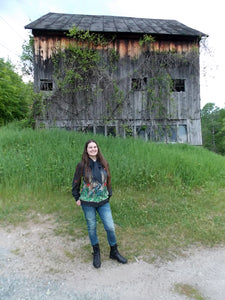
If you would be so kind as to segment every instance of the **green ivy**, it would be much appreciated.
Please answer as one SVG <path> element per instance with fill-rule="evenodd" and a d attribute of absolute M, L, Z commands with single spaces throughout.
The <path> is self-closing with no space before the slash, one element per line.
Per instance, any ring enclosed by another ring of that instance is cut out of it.
<path fill-rule="evenodd" d="M 124 102 L 129 96 L 130 93 L 134 93 L 139 88 L 134 84 L 126 94 L 119 88 L 120 84 L 113 74 L 116 70 L 120 57 L 117 51 L 109 46 L 114 40 L 116 36 L 108 36 L 106 39 L 105 35 L 82 30 L 74 26 L 68 33 L 70 40 L 69 45 L 64 49 L 56 48 L 53 56 L 54 70 L 54 78 L 57 89 L 57 93 L 61 93 L 61 95 L 67 95 L 75 101 L 81 97 L 84 99 L 83 104 L 83 109 L 87 109 L 91 101 L 97 97 L 98 93 L 105 95 L 106 110 L 105 115 L 102 116 L 102 120 L 112 121 L 116 118 L 116 114 L 121 112 Z M 187 54 L 179 54 L 174 51 L 168 52 L 157 52 L 151 51 L 151 46 L 156 40 L 150 35 L 145 34 L 139 41 L 139 45 L 144 48 L 143 53 L 143 60 L 142 64 L 138 66 L 130 76 L 130 78 L 141 78 L 145 73 L 147 77 L 144 89 L 141 89 L 142 93 L 142 99 L 147 102 L 147 108 L 146 115 L 148 119 L 152 117 L 167 118 L 167 105 L 168 101 L 172 101 L 172 80 L 169 69 L 187 65 L 195 66 L 193 62 L 197 56 L 196 49 Z"/>
<path fill-rule="evenodd" d="M 139 41 L 140 46 L 150 46 L 154 41 L 155 43 L 155 39 L 150 35 L 145 34 L 144 33 L 143 38 L 142 37 Z"/>

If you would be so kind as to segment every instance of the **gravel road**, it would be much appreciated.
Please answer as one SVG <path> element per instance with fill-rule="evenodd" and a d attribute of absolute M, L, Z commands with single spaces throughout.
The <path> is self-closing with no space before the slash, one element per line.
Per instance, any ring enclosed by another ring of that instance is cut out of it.
<path fill-rule="evenodd" d="M 0 227 L 0 300 L 38 300 L 47 299 L 51 300 L 82 299 L 105 300 L 109 299 L 126 300 L 166 300 L 191 299 L 174 291 L 175 284 L 188 285 L 198 290 L 204 299 L 217 300 L 225 300 L 225 247 L 207 248 L 191 248 L 181 257 L 177 257 L 175 260 L 156 264 L 150 264 L 140 260 L 125 265 L 121 265 L 105 256 L 102 257 L 102 265 L 100 269 L 95 269 L 90 262 L 84 264 L 78 256 L 71 256 L 75 252 L 79 254 L 82 246 L 90 242 L 86 239 L 79 239 L 72 241 L 65 237 L 59 237 L 54 234 L 55 222 L 48 217 L 39 216 L 39 223 L 29 221 L 25 227 Z"/>

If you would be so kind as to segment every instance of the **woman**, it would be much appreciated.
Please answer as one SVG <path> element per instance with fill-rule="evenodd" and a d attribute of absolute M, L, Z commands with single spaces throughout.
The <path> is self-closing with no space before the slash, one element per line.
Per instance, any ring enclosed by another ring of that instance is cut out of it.
<path fill-rule="evenodd" d="M 103 156 L 96 142 L 91 139 L 86 142 L 81 162 L 77 165 L 73 180 L 72 189 L 72 193 L 76 201 L 77 205 L 82 207 L 86 219 L 89 237 L 94 252 L 93 255 L 93 264 L 95 268 L 99 268 L 101 265 L 100 251 L 97 233 L 96 212 L 98 213 L 102 221 L 107 234 L 107 238 L 111 249 L 109 257 L 123 264 L 127 263 L 127 259 L 120 255 L 118 251 L 115 233 L 115 229 L 110 207 L 109 200 L 112 195 L 110 170 L 107 162 Z M 80 189 L 81 183 L 82 181 L 82 189 Z"/>

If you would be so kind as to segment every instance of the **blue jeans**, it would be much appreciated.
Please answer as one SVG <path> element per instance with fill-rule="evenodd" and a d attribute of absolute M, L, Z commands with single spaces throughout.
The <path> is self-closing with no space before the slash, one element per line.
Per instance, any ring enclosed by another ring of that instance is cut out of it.
<path fill-rule="evenodd" d="M 116 243 L 115 229 L 112 215 L 110 205 L 111 204 L 107 203 L 99 207 L 94 207 L 82 205 L 82 206 L 87 224 L 88 232 L 90 240 L 92 246 L 97 244 L 99 243 L 97 233 L 97 231 L 96 212 L 98 212 L 104 226 L 105 232 L 106 230 L 108 242 L 110 246 L 114 246 Z"/>

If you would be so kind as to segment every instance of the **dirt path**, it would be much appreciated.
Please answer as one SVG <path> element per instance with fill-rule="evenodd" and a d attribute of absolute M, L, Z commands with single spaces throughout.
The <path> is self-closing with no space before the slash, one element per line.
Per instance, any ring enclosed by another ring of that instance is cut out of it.
<path fill-rule="evenodd" d="M 87 239 L 72 241 L 54 234 L 54 222 L 45 217 L 40 217 L 41 223 L 36 224 L 31 222 L 25 227 L 0 227 L 0 300 L 23 300 L 21 299 L 32 300 L 52 299 L 56 300 L 73 299 L 97 299 L 146 300 L 156 300 L 191 299 L 175 292 L 173 287 L 177 284 L 187 284 L 197 289 L 205 299 L 220 300 L 225 300 L 225 246 L 211 249 L 192 249 L 182 257 L 170 262 L 154 265 L 141 261 L 121 265 L 103 256 L 102 261 L 102 267 L 96 270 L 92 266 L 91 261 L 87 263 L 81 263 L 80 259 L 72 256 L 74 252 L 78 253 L 81 246 L 90 243 Z"/>

